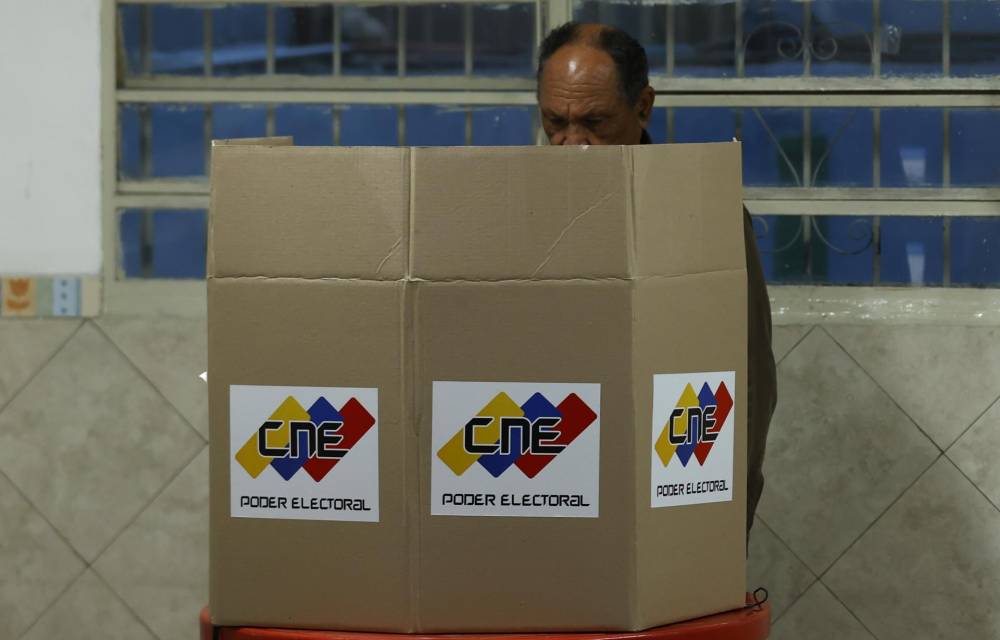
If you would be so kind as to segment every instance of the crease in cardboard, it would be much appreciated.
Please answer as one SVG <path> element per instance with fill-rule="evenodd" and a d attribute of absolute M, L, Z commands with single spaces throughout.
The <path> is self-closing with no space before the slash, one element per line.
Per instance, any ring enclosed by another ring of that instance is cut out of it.
<path fill-rule="evenodd" d="M 417 402 L 416 373 L 417 350 L 416 329 L 416 300 L 412 286 L 408 286 L 412 272 L 413 220 L 414 203 L 413 172 L 414 155 L 412 149 L 407 149 L 402 159 L 403 171 L 405 182 L 407 210 L 404 220 L 405 228 L 403 237 L 407 241 L 402 292 L 403 300 L 401 311 L 403 315 L 401 319 L 403 348 L 403 391 L 402 396 L 407 404 L 402 413 L 412 426 L 409 435 L 412 439 L 413 465 L 411 476 L 408 510 L 407 537 L 409 548 L 409 624 L 411 633 L 422 629 L 420 576 L 422 572 L 421 535 L 420 511 L 422 504 L 421 451 L 419 435 L 420 414 Z"/>
<path fill-rule="evenodd" d="M 403 237 L 399 237 L 393 245 L 388 252 L 382 259 L 379 263 L 374 273 L 377 275 L 380 273 L 386 264 L 394 254 L 398 251 L 402 244 Z"/>
<path fill-rule="evenodd" d="M 626 248 L 629 273 L 633 274 L 637 273 L 638 259 L 638 239 L 635 189 L 635 162 L 633 149 L 626 147 L 623 156 L 623 167 L 629 177 L 628 186 L 626 193 L 626 233 L 631 239 Z"/>
<path fill-rule="evenodd" d="M 532 273 L 531 276 L 533 278 L 546 266 L 551 259 L 554 251 L 572 227 L 581 219 L 609 200 L 613 196 L 619 192 L 611 191 L 600 198 L 590 206 L 583 211 L 572 218 L 564 227 L 547 251 L 545 256 L 541 262 Z"/>
<path fill-rule="evenodd" d="M 637 233 L 638 217 L 636 209 L 635 186 L 635 162 L 633 149 L 626 147 L 623 156 L 623 167 L 628 177 L 626 193 L 626 233 L 630 240 L 626 248 L 629 273 L 636 274 L 638 270 L 638 237 Z M 641 619 L 641 608 L 638 596 L 638 564 L 640 560 L 639 537 L 638 532 L 630 541 L 628 552 L 631 557 L 628 563 L 628 576 L 626 582 L 627 597 L 630 619 L 636 621 Z M 634 365 L 635 355 L 638 347 L 636 337 L 635 324 L 638 318 L 634 305 L 630 308 L 629 339 L 629 368 L 632 380 L 630 385 L 632 424 L 636 424 L 637 414 L 636 380 L 637 376 Z M 629 467 L 636 477 L 634 487 L 640 486 L 637 461 L 639 446 L 638 435 L 641 431 L 636 429 L 631 439 Z M 638 509 L 639 491 L 631 491 L 630 506 L 633 531 L 639 532 Z"/>
<path fill-rule="evenodd" d="M 607 283 L 622 282 L 633 283 L 674 279 L 705 275 L 720 274 L 745 271 L 739 268 L 728 268 L 703 271 L 695 271 L 688 273 L 639 275 L 626 277 L 612 276 L 589 277 L 585 276 L 577 276 L 569 278 L 507 278 L 495 279 L 441 278 L 429 279 L 411 276 L 389 279 L 376 279 L 359 276 L 353 277 L 323 277 L 299 275 L 279 276 L 269 276 L 258 274 L 228 275 L 224 276 L 210 275 L 207 280 L 306 281 L 318 281 L 364 283 L 463 284 L 522 284 L 527 283 L 540 284 L 563 283 Z"/>

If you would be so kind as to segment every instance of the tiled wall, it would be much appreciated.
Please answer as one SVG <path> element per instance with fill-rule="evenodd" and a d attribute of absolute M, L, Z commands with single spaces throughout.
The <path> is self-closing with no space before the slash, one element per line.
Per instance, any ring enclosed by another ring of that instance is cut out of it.
<path fill-rule="evenodd" d="M 867 325 L 776 327 L 779 399 L 768 444 L 765 493 L 751 537 L 749 588 L 767 586 L 774 614 L 773 640 L 1000 639 L 1000 414 L 1000 327 Z M 205 384 L 197 377 L 205 368 L 205 320 L 103 316 L 97 319 L 45 319 L 0 321 L 0 608 L 0 639 L 107 638 L 182 640 L 196 637 L 198 609 L 207 602 L 208 417 Z"/>

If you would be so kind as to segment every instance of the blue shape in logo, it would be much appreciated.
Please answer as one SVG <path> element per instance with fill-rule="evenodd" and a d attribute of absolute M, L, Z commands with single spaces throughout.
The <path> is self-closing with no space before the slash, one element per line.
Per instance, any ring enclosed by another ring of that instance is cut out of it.
<path fill-rule="evenodd" d="M 528 434 L 522 433 L 522 429 L 512 429 L 510 436 L 510 451 L 506 455 L 499 452 L 492 454 L 479 456 L 478 461 L 493 477 L 498 477 L 502 474 L 521 457 L 523 440 Z M 558 409 L 541 394 L 536 392 L 521 407 L 525 417 L 532 422 L 540 417 L 562 417 Z"/>
<path fill-rule="evenodd" d="M 271 465 L 286 481 L 293 477 L 309 458 L 310 452 L 308 434 L 301 431 L 298 435 L 298 453 L 297 457 L 291 457 L 290 453 L 281 458 L 276 458 L 271 461 Z M 310 420 L 316 425 L 330 421 L 343 422 L 343 417 L 325 398 L 320 397 L 307 410 L 310 416 Z"/>

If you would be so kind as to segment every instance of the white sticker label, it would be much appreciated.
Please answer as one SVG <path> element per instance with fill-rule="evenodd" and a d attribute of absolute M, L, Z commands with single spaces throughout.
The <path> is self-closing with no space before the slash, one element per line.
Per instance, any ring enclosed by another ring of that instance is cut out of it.
<path fill-rule="evenodd" d="M 232 385 L 230 389 L 230 435 L 231 517 L 379 522 L 378 433 L 378 394 L 375 388 L 341 388 Z"/>
<path fill-rule="evenodd" d="M 433 386 L 432 426 L 432 466 L 431 515 L 541 517 L 598 517 L 600 418 L 600 385 L 572 383 L 435 382 Z"/>
<path fill-rule="evenodd" d="M 735 372 L 715 372 L 711 373 L 668 374 L 654 375 L 653 392 L 651 471 L 651 508 L 732 501 L 735 416 Z"/>

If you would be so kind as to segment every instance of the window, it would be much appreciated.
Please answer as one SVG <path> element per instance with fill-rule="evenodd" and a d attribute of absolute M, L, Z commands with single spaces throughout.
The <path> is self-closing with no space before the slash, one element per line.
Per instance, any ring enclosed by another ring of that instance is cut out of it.
<path fill-rule="evenodd" d="M 534 62 L 540 35 L 565 17 L 616 24 L 633 34 L 646 46 L 658 99 L 649 133 L 656 142 L 743 141 L 745 193 L 769 281 L 785 284 L 1000 286 L 1000 83 L 1000 9 L 990 0 L 718 0 L 630 3 L 606 0 L 360 4 L 315 1 L 202 3 L 106 0 L 113 9 L 116 31 L 112 105 L 118 138 L 108 161 L 115 188 L 107 213 L 117 250 L 107 266 L 109 286 L 143 280 L 197 280 L 204 277 L 207 152 L 212 138 L 290 135 L 301 145 L 394 145 L 531 144 L 539 138 L 534 96 Z"/>

